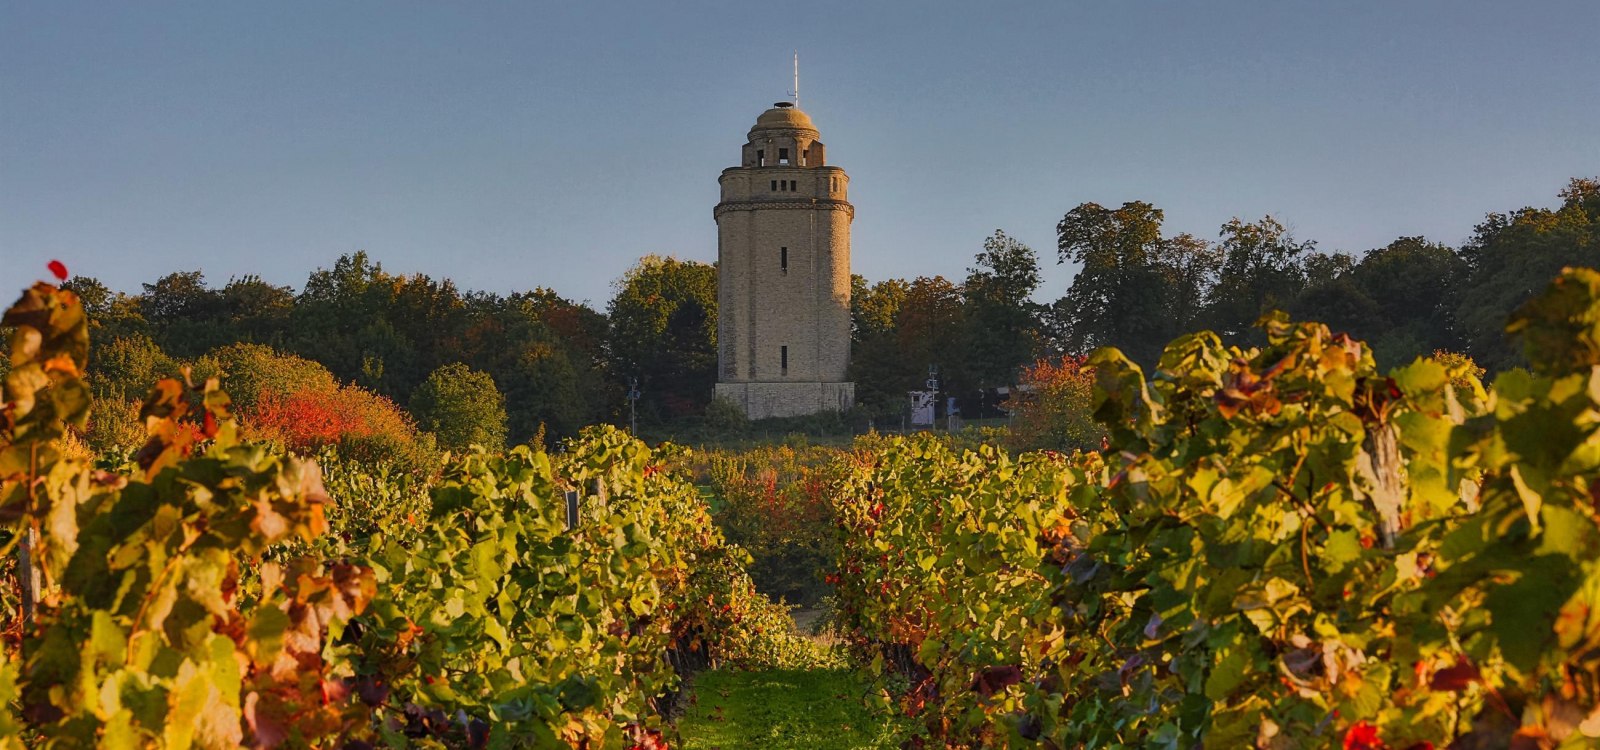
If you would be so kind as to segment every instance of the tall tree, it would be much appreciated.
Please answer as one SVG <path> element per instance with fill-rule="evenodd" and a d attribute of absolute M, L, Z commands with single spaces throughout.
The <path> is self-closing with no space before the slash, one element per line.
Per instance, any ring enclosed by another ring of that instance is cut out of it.
<path fill-rule="evenodd" d="M 1039 308 L 1031 299 L 1041 280 L 1037 254 L 1029 247 L 997 229 L 984 243 L 984 249 L 978 253 L 962 287 L 964 303 L 966 373 L 978 387 L 1014 384 L 1020 370 L 1032 362 L 1038 348 Z"/>
<path fill-rule="evenodd" d="M 1218 275 L 1222 258 L 1219 247 L 1189 234 L 1185 233 L 1163 240 L 1159 245 L 1155 266 L 1166 288 L 1164 306 L 1167 317 L 1167 338 L 1202 327 L 1207 302 Z"/>
<path fill-rule="evenodd" d="M 612 372 L 619 378 L 637 377 L 643 389 L 643 404 L 648 414 L 660 417 L 675 417 L 701 413 L 710 400 L 716 377 L 717 350 L 716 345 L 717 281 L 715 266 L 651 254 L 643 258 L 615 283 L 616 293 L 610 303 Z"/>
<path fill-rule="evenodd" d="M 507 419 L 503 397 L 491 376 L 460 363 L 451 363 L 434 370 L 412 396 L 410 410 L 421 428 L 434 433 L 442 447 L 457 450 L 480 444 L 490 450 L 499 450 L 504 447 L 507 430 Z"/>
<path fill-rule="evenodd" d="M 1455 310 L 1453 301 L 1467 266 L 1451 248 L 1419 237 L 1402 237 L 1386 246 L 1367 253 L 1350 273 L 1351 281 L 1382 310 L 1381 328 L 1355 332 L 1370 342 L 1381 366 L 1397 366 L 1437 350 L 1456 350 L 1461 346 L 1453 324 Z"/>
<path fill-rule="evenodd" d="M 1199 295 L 1203 294 L 1212 258 L 1207 244 L 1186 235 L 1170 239 L 1161 237 L 1162 211 L 1147 203 L 1132 200 L 1113 210 L 1089 202 L 1072 209 L 1058 225 L 1058 263 L 1074 262 L 1081 266 L 1066 295 L 1053 306 L 1051 315 L 1060 331 L 1062 349 L 1081 354 L 1101 346 L 1117 346 L 1138 361 L 1152 364 L 1168 340 L 1192 325 Z"/>
<path fill-rule="evenodd" d="M 898 410 L 905 397 L 902 387 L 906 365 L 900 349 L 896 326 L 911 285 L 903 279 L 891 279 L 868 285 L 862 277 L 856 275 L 853 279 L 852 306 L 852 348 L 849 377 L 856 385 L 857 402 L 870 408 L 889 411 Z"/>
<path fill-rule="evenodd" d="M 1285 227 L 1270 215 L 1254 222 L 1245 222 L 1236 217 L 1224 224 L 1219 232 L 1221 259 L 1216 282 L 1211 291 L 1206 324 L 1226 338 L 1247 339 L 1256 342 L 1260 337 L 1253 324 L 1264 314 L 1275 309 L 1286 309 L 1304 287 L 1306 277 L 1301 260 L 1314 249 L 1314 243 L 1296 241 Z"/>
<path fill-rule="evenodd" d="M 395 287 L 399 279 L 387 273 L 363 251 L 341 256 L 330 269 L 318 269 L 311 273 L 296 302 L 292 315 L 294 336 L 289 346 L 296 354 L 322 362 L 341 380 L 376 388 L 390 365 L 404 369 L 403 361 L 410 357 L 409 348 L 388 320 Z"/>
<path fill-rule="evenodd" d="M 1503 333 L 1506 320 L 1512 310 L 1543 288 L 1565 266 L 1600 266 L 1600 179 L 1573 179 L 1560 194 L 1563 203 L 1555 210 L 1529 207 L 1510 213 L 1491 213 L 1460 252 L 1466 264 L 1465 281 L 1456 302 L 1456 318 L 1466 342 L 1468 353 L 1480 364 L 1493 371 L 1519 365 L 1523 358 Z"/>
<path fill-rule="evenodd" d="M 967 359 L 964 349 L 965 311 L 960 287 L 941 276 L 917 278 L 910 283 L 897 317 L 895 331 L 899 356 L 898 377 L 892 386 L 903 400 L 906 391 L 922 389 L 930 365 L 939 367 L 943 390 L 949 391 L 970 385 L 964 366 Z"/>
<path fill-rule="evenodd" d="M 187 358 L 197 356 L 215 346 L 230 342 L 235 338 L 221 321 L 223 312 L 220 294 L 206 286 L 203 273 L 195 271 L 169 273 L 152 284 L 144 284 L 139 300 L 140 316 L 151 325 L 152 337 L 161 348 L 175 356 Z"/>
<path fill-rule="evenodd" d="M 852 275 L 852 334 L 854 342 L 859 346 L 872 337 L 892 331 L 900 309 L 906 297 L 909 285 L 904 279 L 890 279 L 869 285 L 861 275 Z"/>

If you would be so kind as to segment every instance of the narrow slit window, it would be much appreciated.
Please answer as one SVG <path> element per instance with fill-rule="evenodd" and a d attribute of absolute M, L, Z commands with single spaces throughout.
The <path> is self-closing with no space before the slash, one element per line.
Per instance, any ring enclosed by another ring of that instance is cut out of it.
<path fill-rule="evenodd" d="M 780 269 L 782 273 L 786 274 L 788 269 L 788 251 L 787 247 L 780 247 Z"/>
<path fill-rule="evenodd" d="M 787 165 L 789 162 L 789 149 L 785 148 L 779 148 L 778 157 L 778 163 L 781 165 Z"/>
<path fill-rule="evenodd" d="M 764 150 L 756 150 L 756 166 L 764 166 Z"/>
<path fill-rule="evenodd" d="M 788 348 L 786 345 L 780 347 L 780 369 L 782 375 L 787 375 L 788 365 Z"/>
<path fill-rule="evenodd" d="M 809 155 L 809 149 L 805 149 L 801 151 L 800 166 L 806 166 L 808 161 Z"/>
<path fill-rule="evenodd" d="M 770 181 L 770 187 L 771 191 L 777 191 L 778 187 L 777 180 L 772 180 L 774 181 Z"/>
<path fill-rule="evenodd" d="M 797 181 L 789 181 L 789 191 L 797 191 Z"/>

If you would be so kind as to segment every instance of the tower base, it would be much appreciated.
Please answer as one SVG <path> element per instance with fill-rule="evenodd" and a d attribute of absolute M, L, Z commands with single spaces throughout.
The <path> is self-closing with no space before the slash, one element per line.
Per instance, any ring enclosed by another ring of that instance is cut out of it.
<path fill-rule="evenodd" d="M 846 382 L 747 382 L 743 383 L 717 383 L 714 395 L 741 406 L 749 419 L 802 416 L 825 411 L 844 411 L 854 406 L 854 383 Z"/>

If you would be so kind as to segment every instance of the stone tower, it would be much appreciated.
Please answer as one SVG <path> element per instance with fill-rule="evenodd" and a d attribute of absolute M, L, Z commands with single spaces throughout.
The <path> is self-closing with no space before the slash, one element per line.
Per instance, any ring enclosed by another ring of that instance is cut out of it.
<path fill-rule="evenodd" d="M 850 227 L 854 209 L 847 199 L 848 178 L 841 168 L 826 165 L 824 146 L 809 116 L 785 101 L 762 113 L 748 134 L 740 166 L 725 169 L 720 176 L 721 200 L 713 212 L 718 226 L 718 323 L 719 373 L 716 395 L 740 405 L 751 419 L 808 414 L 826 410 L 844 410 L 853 405 L 854 383 L 845 382 L 850 350 Z"/>

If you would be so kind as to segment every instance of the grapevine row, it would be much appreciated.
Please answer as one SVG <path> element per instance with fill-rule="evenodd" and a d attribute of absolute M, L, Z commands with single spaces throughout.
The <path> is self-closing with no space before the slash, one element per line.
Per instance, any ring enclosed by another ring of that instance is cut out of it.
<path fill-rule="evenodd" d="M 158 382 L 140 412 L 149 439 L 130 461 L 84 459 L 63 447 L 88 416 L 88 325 L 75 294 L 41 281 L 4 315 L 13 332 L 0 442 L 0 529 L 23 591 L 0 670 L 0 747 L 662 747 L 660 703 L 675 690 L 683 668 L 720 662 L 756 666 L 812 659 L 807 642 L 789 633 L 787 612 L 756 593 L 744 571 L 745 554 L 722 539 L 692 483 L 665 467 L 668 457 L 613 429 L 595 429 L 556 455 L 523 447 L 501 454 L 473 452 L 452 459 L 437 477 L 417 477 L 325 456 L 323 464 L 242 440 L 228 399 L 214 380 L 196 388 L 174 379 Z M 568 492 L 579 496 L 577 518 L 568 515 Z"/>
<path fill-rule="evenodd" d="M 1210 332 L 1174 340 L 1150 376 L 1113 349 L 1095 354 L 1097 417 L 1110 433 L 1107 449 L 1097 454 L 1009 456 L 993 448 L 958 453 L 931 439 L 895 439 L 859 448 L 835 494 L 841 552 L 833 580 L 859 652 L 882 670 L 902 670 L 913 682 L 900 707 L 924 720 L 924 742 L 952 746 L 1081 748 L 1581 748 L 1600 743 L 1600 417 L 1600 273 L 1581 269 L 1564 271 L 1549 291 L 1520 308 L 1509 325 L 1533 366 L 1501 374 L 1487 390 L 1463 362 L 1425 358 L 1386 374 L 1377 370 L 1367 346 L 1317 324 L 1264 319 L 1265 347 L 1226 347 Z"/>

